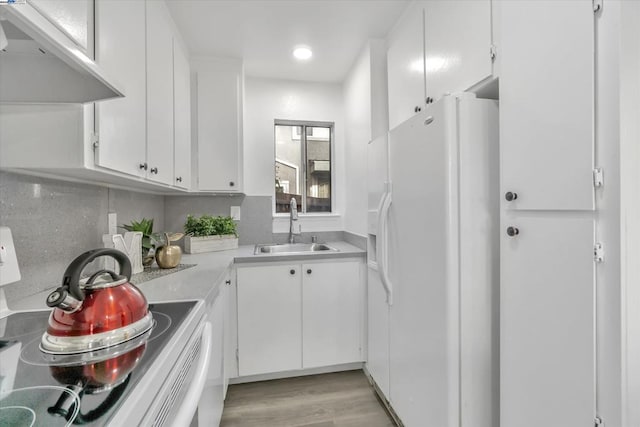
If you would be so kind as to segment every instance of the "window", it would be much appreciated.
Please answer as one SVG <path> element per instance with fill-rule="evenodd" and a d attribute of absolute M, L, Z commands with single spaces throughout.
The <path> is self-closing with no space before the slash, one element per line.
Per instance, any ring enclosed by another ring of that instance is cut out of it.
<path fill-rule="evenodd" d="M 299 212 L 308 213 L 332 213 L 332 149 L 333 123 L 286 121 L 275 120 L 275 213 L 289 213 L 291 198 L 295 198 L 297 203 Z"/>

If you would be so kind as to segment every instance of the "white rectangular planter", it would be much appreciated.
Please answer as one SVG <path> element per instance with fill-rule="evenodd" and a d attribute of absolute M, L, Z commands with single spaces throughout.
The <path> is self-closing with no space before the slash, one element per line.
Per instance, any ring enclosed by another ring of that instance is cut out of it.
<path fill-rule="evenodd" d="M 185 252 L 191 254 L 207 252 L 227 250 L 230 249 L 234 249 L 238 247 L 238 238 L 233 235 L 216 235 L 212 236 L 197 237 L 189 236 L 185 236 Z"/>

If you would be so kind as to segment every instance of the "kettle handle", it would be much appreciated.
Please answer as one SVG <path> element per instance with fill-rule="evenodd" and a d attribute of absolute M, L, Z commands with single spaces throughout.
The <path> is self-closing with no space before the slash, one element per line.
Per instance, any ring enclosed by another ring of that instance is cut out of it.
<path fill-rule="evenodd" d="M 109 256 L 113 258 L 118 262 L 120 270 L 120 277 L 124 276 L 129 281 L 132 273 L 131 263 L 126 254 L 118 250 L 110 248 L 101 248 L 88 251 L 82 254 L 72 261 L 66 270 L 63 276 L 62 288 L 66 288 L 73 297 L 80 301 L 84 300 L 84 291 L 79 287 L 80 276 L 84 268 L 95 259 L 102 256 Z"/>

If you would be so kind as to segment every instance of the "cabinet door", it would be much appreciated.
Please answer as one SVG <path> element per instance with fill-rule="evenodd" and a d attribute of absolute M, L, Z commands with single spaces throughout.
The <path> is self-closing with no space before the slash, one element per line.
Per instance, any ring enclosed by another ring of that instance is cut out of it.
<path fill-rule="evenodd" d="M 147 61 L 147 147 L 148 179 L 166 184 L 173 184 L 174 178 L 173 165 L 174 141 L 173 122 L 173 37 L 171 32 L 170 17 L 166 4 L 160 1 L 146 1 L 147 15 L 146 37 Z"/>
<path fill-rule="evenodd" d="M 388 78 L 389 126 L 392 129 L 412 116 L 425 105 L 424 41 L 423 24 L 424 17 L 422 1 L 411 4 L 402 16 L 389 36 L 387 56 Z"/>
<path fill-rule="evenodd" d="M 303 360 L 303 368 L 308 368 L 360 361 L 362 360 L 361 349 L 361 327 L 363 291 L 360 279 L 360 262 L 349 262 L 302 264 L 303 284 L 302 288 Z"/>
<path fill-rule="evenodd" d="M 301 291 L 300 265 L 284 266 L 239 267 L 237 272 L 238 340 L 239 376 L 253 375 L 298 369 L 302 368 Z"/>
<path fill-rule="evenodd" d="M 197 72 L 198 118 L 198 186 L 200 190 L 231 191 L 229 192 L 241 191 L 239 171 L 240 123 L 240 74 L 232 70 L 219 70 L 221 71 Z"/>
<path fill-rule="evenodd" d="M 211 358 L 207 374 L 207 380 L 201 395 L 198 407 L 198 418 L 200 425 L 218 425 L 222 416 L 224 396 L 224 352 L 225 348 L 224 335 L 224 319 L 226 299 L 223 287 L 222 291 L 208 310 L 207 320 L 211 323 L 211 329 L 212 341 Z"/>
<path fill-rule="evenodd" d="M 501 156 L 502 193 L 515 192 L 518 198 L 509 204 L 511 209 L 562 210 L 594 210 L 594 193 L 592 172 L 594 165 L 593 119 L 594 113 L 594 19 L 592 2 L 588 0 L 529 1 L 502 1 L 502 31 L 500 92 Z"/>
<path fill-rule="evenodd" d="M 426 80 L 426 96 L 436 100 L 446 93 L 451 93 L 465 90 L 492 75 L 492 62 L 490 54 L 491 38 L 491 7 L 490 0 L 430 0 L 425 2 L 425 58 Z"/>
<path fill-rule="evenodd" d="M 35 7 L 39 12 L 55 25 L 83 49 L 88 56 L 92 57 L 93 28 L 94 0 L 29 0 L 29 3 Z"/>
<path fill-rule="evenodd" d="M 501 248 L 501 327 L 500 348 L 501 384 L 500 388 L 501 426 L 535 427 L 546 424 L 555 426 L 574 427 L 593 425 L 595 414 L 595 323 L 594 300 L 595 287 L 593 254 L 594 220 L 586 218 L 528 218 L 514 216 L 503 221 Z M 520 233 L 510 238 L 504 231 L 507 226 L 517 227 Z"/>
<path fill-rule="evenodd" d="M 175 121 L 174 126 L 174 185 L 184 188 L 190 188 L 191 184 L 191 125 L 190 92 L 190 68 L 186 53 L 180 44 L 174 38 L 174 117 Z"/>
<path fill-rule="evenodd" d="M 368 320 L 367 325 L 368 337 L 367 346 L 368 350 L 367 365 L 368 371 L 388 401 L 390 398 L 390 353 L 390 338 L 389 334 L 390 330 L 390 307 L 387 302 L 387 295 L 380 279 L 377 266 L 369 265 L 368 272 Z"/>
<path fill-rule="evenodd" d="M 144 167 L 146 160 L 146 114 L 145 13 L 145 3 L 137 0 L 124 0 L 122 1 L 101 1 L 96 3 L 96 59 L 101 68 L 114 77 L 122 87 L 126 97 L 96 103 L 96 130 L 99 136 L 99 144 L 96 154 L 96 165 L 133 175 L 144 177 L 146 173 Z"/>

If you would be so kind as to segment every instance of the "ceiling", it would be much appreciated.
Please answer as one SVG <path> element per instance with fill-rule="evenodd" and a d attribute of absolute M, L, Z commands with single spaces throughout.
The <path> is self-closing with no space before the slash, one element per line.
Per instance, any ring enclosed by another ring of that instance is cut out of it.
<path fill-rule="evenodd" d="M 328 82 L 342 82 L 368 38 L 384 38 L 408 4 L 408 0 L 178 0 L 167 0 L 170 11 L 192 55 L 243 58 L 246 75 L 293 80 Z M 311 46 L 314 58 L 306 62 L 296 61 L 291 54 L 294 46 L 301 44 Z"/>

